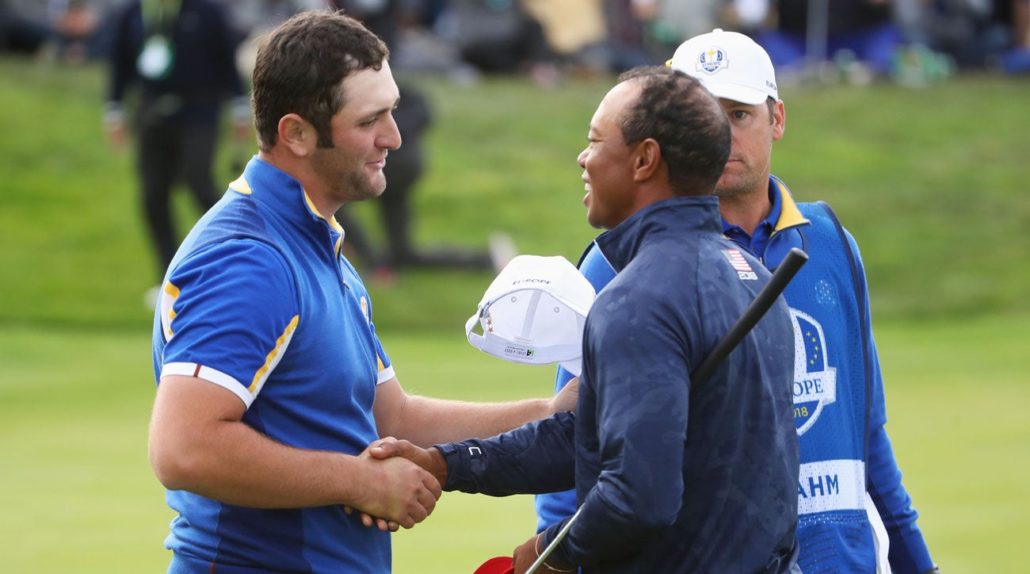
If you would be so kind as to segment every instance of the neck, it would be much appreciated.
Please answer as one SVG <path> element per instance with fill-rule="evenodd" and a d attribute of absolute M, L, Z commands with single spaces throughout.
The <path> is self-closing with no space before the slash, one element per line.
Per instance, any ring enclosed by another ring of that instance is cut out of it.
<path fill-rule="evenodd" d="M 297 160 L 292 154 L 280 152 L 277 147 L 269 151 L 259 151 L 258 157 L 273 166 L 289 175 L 298 181 L 317 212 L 324 219 L 330 222 L 342 204 L 332 199 L 325 189 L 319 178 L 315 177 L 309 162 Z"/>
<path fill-rule="evenodd" d="M 759 190 L 754 190 L 745 194 L 726 197 L 719 196 L 720 212 L 723 219 L 730 224 L 741 228 L 751 236 L 761 221 L 768 217 L 772 207 L 767 188 L 763 187 Z"/>

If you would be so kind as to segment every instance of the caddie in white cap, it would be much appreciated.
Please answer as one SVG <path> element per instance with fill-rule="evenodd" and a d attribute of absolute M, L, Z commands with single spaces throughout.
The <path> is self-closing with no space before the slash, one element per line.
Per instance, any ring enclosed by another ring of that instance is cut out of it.
<path fill-rule="evenodd" d="M 794 394 L 795 418 L 801 455 L 798 536 L 801 550 L 798 564 L 804 572 L 867 572 L 913 574 L 936 572 L 883 424 L 886 419 L 882 379 L 872 336 L 865 275 L 857 245 L 825 203 L 795 203 L 785 184 L 770 173 L 772 145 L 784 136 L 787 112 L 779 95 L 773 66 L 767 51 L 744 34 L 717 29 L 685 41 L 675 52 L 668 65 L 697 78 L 717 98 L 729 117 L 733 136 L 731 155 L 717 186 L 725 235 L 773 269 L 791 247 L 801 247 L 809 253 L 810 261 L 784 292 L 794 318 L 796 348 Z"/>

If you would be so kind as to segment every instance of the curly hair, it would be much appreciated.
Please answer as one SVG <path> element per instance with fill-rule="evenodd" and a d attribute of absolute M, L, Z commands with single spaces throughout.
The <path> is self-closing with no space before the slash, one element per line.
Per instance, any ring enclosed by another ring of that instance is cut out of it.
<path fill-rule="evenodd" d="M 694 78 L 681 72 L 662 66 L 646 66 L 632 69 L 619 76 L 618 82 L 633 80 L 642 82 L 642 90 L 636 102 L 626 113 L 621 126 L 622 137 L 628 146 L 650 138 L 657 142 L 668 169 L 670 184 L 675 195 L 705 195 L 713 193 L 715 185 L 722 173 L 731 150 L 731 129 L 725 114 L 713 96 Z"/>
<path fill-rule="evenodd" d="M 295 15 L 279 26 L 265 37 L 258 51 L 253 77 L 252 103 L 259 148 L 265 152 L 276 144 L 279 119 L 290 113 L 296 113 L 312 124 L 318 134 L 318 147 L 332 147 L 330 119 L 346 104 L 341 82 L 352 72 L 368 69 L 380 70 L 389 53 L 385 44 L 358 21 L 340 12 L 324 11 L 309 11 Z"/>

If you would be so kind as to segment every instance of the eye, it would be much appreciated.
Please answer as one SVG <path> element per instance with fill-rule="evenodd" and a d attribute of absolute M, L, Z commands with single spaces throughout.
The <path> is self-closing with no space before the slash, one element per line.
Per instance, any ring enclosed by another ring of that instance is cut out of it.
<path fill-rule="evenodd" d="M 748 117 L 751 114 L 747 111 L 743 110 L 733 110 L 729 113 L 731 118 L 737 120 L 742 120 Z"/>

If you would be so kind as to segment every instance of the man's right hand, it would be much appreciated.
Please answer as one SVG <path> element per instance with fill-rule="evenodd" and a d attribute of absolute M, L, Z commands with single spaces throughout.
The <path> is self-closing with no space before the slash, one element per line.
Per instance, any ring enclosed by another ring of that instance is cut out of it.
<path fill-rule="evenodd" d="M 377 459 L 386 459 L 396 457 L 401 457 L 413 462 L 432 474 L 441 486 L 446 483 L 447 473 L 447 464 L 441 453 L 435 448 L 424 449 L 406 440 L 391 437 L 387 437 L 372 442 L 365 452 Z"/>
<path fill-rule="evenodd" d="M 427 471 L 403 457 L 394 457 L 388 458 L 367 456 L 368 450 L 358 457 L 369 466 L 368 482 L 364 490 L 365 494 L 349 506 L 360 511 L 366 526 L 372 525 L 365 517 L 379 517 L 380 521 L 409 528 L 422 521 L 431 514 L 441 494 L 441 484 Z M 384 524 L 378 524 L 382 530 Z"/>
<path fill-rule="evenodd" d="M 423 449 L 405 440 L 388 437 L 372 442 L 360 456 L 362 458 L 386 461 L 392 459 L 411 461 L 432 474 L 440 486 L 446 481 L 446 462 L 436 449 Z M 380 515 L 364 511 L 360 513 L 361 522 L 367 527 L 375 526 L 382 531 L 396 531 L 404 524 Z M 345 511 L 349 514 L 354 510 L 349 506 L 345 506 Z M 438 488 L 436 495 L 437 500 L 441 494 Z"/>

